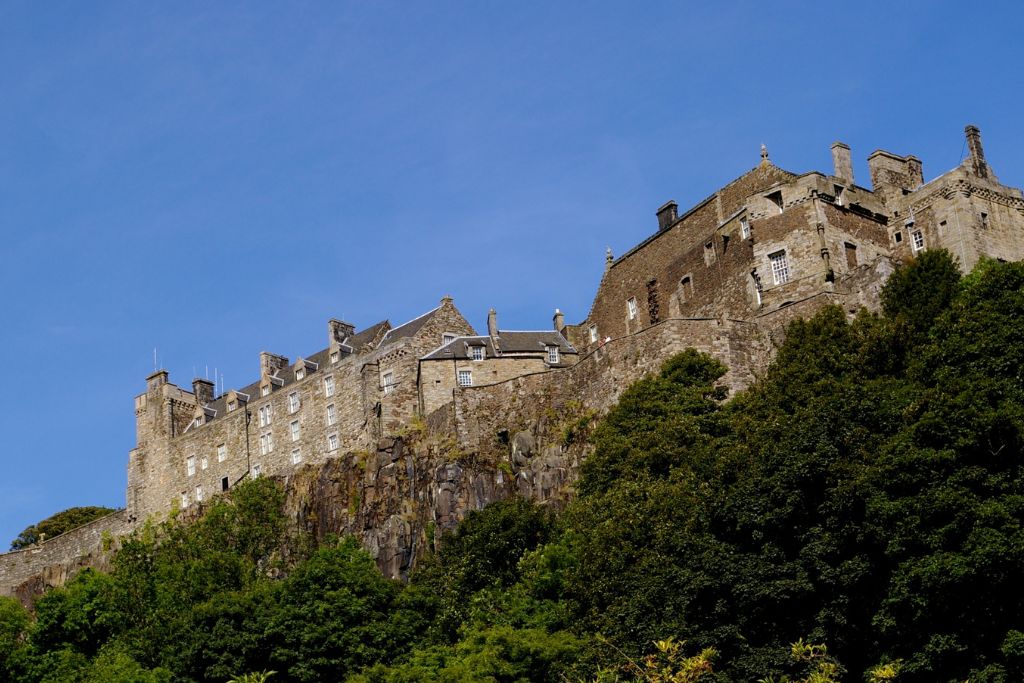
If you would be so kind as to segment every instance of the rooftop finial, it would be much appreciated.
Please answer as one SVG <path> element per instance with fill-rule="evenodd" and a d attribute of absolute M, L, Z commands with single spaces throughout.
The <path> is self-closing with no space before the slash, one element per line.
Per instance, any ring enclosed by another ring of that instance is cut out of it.
<path fill-rule="evenodd" d="M 765 165 L 769 163 L 769 157 L 768 150 L 766 144 L 762 143 L 760 148 L 761 164 Z"/>
<path fill-rule="evenodd" d="M 606 248 L 606 262 L 610 263 L 614 260 L 611 248 L 610 247 L 610 246 Z"/>

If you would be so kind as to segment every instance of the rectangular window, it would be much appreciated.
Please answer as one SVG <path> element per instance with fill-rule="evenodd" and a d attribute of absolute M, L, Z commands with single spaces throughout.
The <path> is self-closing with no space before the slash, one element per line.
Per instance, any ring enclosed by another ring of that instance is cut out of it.
<path fill-rule="evenodd" d="M 383 393 L 386 395 L 390 394 L 394 391 L 395 385 L 393 372 L 389 371 L 384 373 L 382 377 L 382 381 Z"/>
<path fill-rule="evenodd" d="M 741 239 L 749 239 L 751 235 L 751 231 L 749 221 L 745 218 L 740 219 L 741 233 Z"/>
<path fill-rule="evenodd" d="M 260 477 L 262 470 L 261 465 L 257 463 L 252 466 L 252 477 Z"/>
<path fill-rule="evenodd" d="M 229 481 L 228 477 L 224 477 L 221 479 L 221 483 L 222 491 L 228 491 L 229 487 Z"/>
<path fill-rule="evenodd" d="M 912 232 L 912 240 L 913 250 L 915 253 L 923 250 L 925 245 L 924 241 L 923 232 L 919 230 Z"/>
<path fill-rule="evenodd" d="M 231 401 L 227 403 L 227 410 L 228 412 L 232 412 L 237 409 L 237 402 L 235 401 Z"/>
<path fill-rule="evenodd" d="M 292 392 L 289 396 L 289 412 L 293 413 L 299 410 L 300 406 L 300 401 L 298 392 Z"/>
<path fill-rule="evenodd" d="M 300 437 L 300 425 L 298 420 L 290 422 L 290 434 L 292 442 L 298 441 Z"/>
<path fill-rule="evenodd" d="M 981 218 L 981 227 L 986 230 L 989 226 L 988 214 L 985 212 L 981 212 L 980 216 Z"/>
<path fill-rule="evenodd" d="M 186 509 L 189 505 L 189 496 L 187 492 L 181 492 L 181 507 Z"/>
<path fill-rule="evenodd" d="M 266 455 L 270 453 L 273 449 L 273 439 L 271 433 L 267 433 L 260 436 L 260 449 L 261 455 Z"/>
<path fill-rule="evenodd" d="M 326 410 L 327 422 L 328 426 L 333 426 L 336 422 L 336 410 L 334 404 L 328 405 Z"/>
<path fill-rule="evenodd" d="M 261 407 L 258 411 L 260 427 L 265 427 L 271 424 L 272 420 L 272 406 L 269 404 Z"/>
<path fill-rule="evenodd" d="M 680 284 L 679 297 L 681 302 L 689 301 L 693 297 L 692 279 L 690 276 L 686 276 L 681 279 Z"/>
<path fill-rule="evenodd" d="M 332 434 L 328 436 L 328 449 L 331 451 L 338 450 L 339 446 L 338 434 Z"/>
<path fill-rule="evenodd" d="M 189 456 L 186 460 L 186 467 L 188 476 L 194 476 L 196 472 L 196 464 L 194 456 Z"/>
<path fill-rule="evenodd" d="M 790 274 L 786 252 L 782 250 L 769 255 L 774 284 L 779 285 L 789 282 Z"/>
<path fill-rule="evenodd" d="M 452 334 L 442 334 L 442 345 L 446 345 L 454 341 L 456 337 Z"/>
<path fill-rule="evenodd" d="M 204 498 L 204 495 L 202 486 L 197 486 L 195 489 L 195 500 L 198 502 L 202 502 Z"/>
<path fill-rule="evenodd" d="M 333 376 L 328 376 L 324 378 L 324 394 L 326 397 L 330 397 L 334 395 L 335 388 Z"/>
<path fill-rule="evenodd" d="M 472 375 L 471 371 L 467 370 L 458 370 L 458 385 L 461 387 L 468 387 L 472 386 Z"/>
<path fill-rule="evenodd" d="M 296 464 L 300 463 L 302 459 L 301 456 L 301 451 L 298 449 L 294 449 L 291 454 L 291 460 L 292 464 Z"/>
<path fill-rule="evenodd" d="M 632 320 L 636 319 L 638 310 L 637 305 L 636 299 L 631 297 L 627 302 L 627 307 L 628 319 Z"/>
<path fill-rule="evenodd" d="M 333 365 L 333 363 L 337 363 L 340 357 L 340 352 L 338 351 L 334 351 L 330 353 L 330 361 Z"/>
<path fill-rule="evenodd" d="M 200 464 L 201 469 L 204 470 L 208 469 L 208 460 L 207 456 L 203 456 L 201 459 Z"/>
<path fill-rule="evenodd" d="M 707 241 L 704 246 L 704 259 L 707 266 L 712 265 L 716 259 L 716 255 L 713 241 Z"/>
<path fill-rule="evenodd" d="M 591 325 L 589 328 L 589 338 L 591 343 L 598 342 L 598 329 L 596 325 Z"/>
<path fill-rule="evenodd" d="M 271 391 L 271 386 L 272 385 L 268 384 L 261 387 L 261 397 L 265 397 L 269 395 Z"/>
<path fill-rule="evenodd" d="M 844 246 L 845 255 L 847 263 L 847 267 L 852 270 L 858 266 L 857 248 L 856 245 L 845 241 Z"/>
<path fill-rule="evenodd" d="M 480 361 L 484 360 L 485 354 L 485 350 L 483 346 L 472 346 L 471 349 L 471 357 L 473 361 Z"/>
<path fill-rule="evenodd" d="M 559 346 L 546 346 L 547 354 L 547 362 L 550 364 L 559 364 Z"/>
<path fill-rule="evenodd" d="M 305 369 L 299 368 L 301 369 L 296 370 L 295 375 L 296 382 L 297 381 L 304 379 L 305 375 Z"/>
<path fill-rule="evenodd" d="M 216 447 L 217 459 L 218 462 L 225 462 L 227 455 L 227 450 L 225 444 L 221 444 Z"/>
<path fill-rule="evenodd" d="M 901 231 L 897 230 L 894 234 L 893 236 L 896 244 L 900 244 L 903 240 L 903 236 Z"/>

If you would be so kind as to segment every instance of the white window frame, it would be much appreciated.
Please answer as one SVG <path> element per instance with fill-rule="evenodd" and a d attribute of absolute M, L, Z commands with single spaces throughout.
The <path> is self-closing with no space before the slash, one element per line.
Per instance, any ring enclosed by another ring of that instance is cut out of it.
<path fill-rule="evenodd" d="M 201 503 L 204 499 L 203 489 L 201 485 L 195 487 L 195 499 L 197 503 Z"/>
<path fill-rule="evenodd" d="M 258 409 L 259 419 L 259 427 L 266 427 L 272 424 L 272 404 L 266 404 Z"/>
<path fill-rule="evenodd" d="M 469 387 L 473 386 L 472 375 L 472 370 L 467 370 L 461 369 L 457 371 L 457 382 L 460 387 Z"/>
<path fill-rule="evenodd" d="M 333 351 L 332 353 L 331 351 L 329 358 L 331 363 L 333 364 L 338 362 L 340 358 L 340 352 L 338 351 Z"/>
<path fill-rule="evenodd" d="M 470 347 L 470 351 L 471 359 L 476 362 L 483 361 L 486 356 L 485 347 L 481 345 L 475 345 Z"/>
<path fill-rule="evenodd" d="M 218 462 L 224 462 L 227 458 L 227 451 L 226 444 L 220 444 L 216 447 L 217 459 Z"/>
<path fill-rule="evenodd" d="M 196 474 L 196 460 L 195 456 L 188 456 L 186 459 L 186 466 L 187 476 L 191 477 Z"/>
<path fill-rule="evenodd" d="M 925 244 L 923 231 L 918 229 L 911 232 L 911 239 L 912 249 L 915 254 L 925 249 Z"/>
<path fill-rule="evenodd" d="M 297 448 L 292 451 L 291 456 L 291 460 L 292 464 L 298 464 L 302 461 L 301 450 Z"/>
<path fill-rule="evenodd" d="M 190 504 L 188 492 L 181 492 L 181 508 L 188 508 Z"/>
<path fill-rule="evenodd" d="M 457 335 L 449 333 L 443 333 L 442 336 L 442 345 L 446 345 L 452 343 L 456 339 Z"/>
<path fill-rule="evenodd" d="M 291 442 L 295 442 L 299 440 L 301 435 L 301 428 L 299 420 L 294 420 L 289 424 Z"/>
<path fill-rule="evenodd" d="M 300 381 L 304 379 L 306 372 L 304 368 L 300 368 L 295 371 L 295 377 L 296 381 Z"/>
<path fill-rule="evenodd" d="M 388 370 L 382 374 L 382 388 L 384 395 L 389 395 L 393 393 L 395 389 L 394 375 L 393 371 Z"/>
<path fill-rule="evenodd" d="M 330 375 L 324 377 L 323 383 L 324 385 L 324 393 L 325 397 L 330 397 L 334 396 L 335 388 L 334 377 Z"/>
<path fill-rule="evenodd" d="M 554 345 L 550 345 L 546 347 L 547 355 L 547 362 L 550 364 L 557 364 L 560 362 L 559 347 Z"/>
<path fill-rule="evenodd" d="M 597 325 L 589 325 L 589 338 L 591 343 L 597 342 L 599 338 L 598 333 L 598 329 Z"/>
<path fill-rule="evenodd" d="M 329 404 L 326 409 L 326 417 L 327 425 L 331 426 L 335 425 L 337 420 L 337 416 L 335 404 Z"/>
<path fill-rule="evenodd" d="M 228 412 L 232 412 L 237 409 L 237 401 L 229 401 L 227 404 L 227 410 Z"/>
<path fill-rule="evenodd" d="M 290 393 L 288 398 L 289 402 L 289 413 L 293 414 L 298 411 L 301 407 L 301 403 L 298 391 L 294 391 Z"/>
<path fill-rule="evenodd" d="M 744 239 L 749 239 L 751 235 L 750 222 L 745 218 L 740 218 L 741 238 Z"/>
<path fill-rule="evenodd" d="M 328 435 L 327 439 L 328 451 L 335 451 L 339 449 L 339 439 L 337 433 L 333 433 Z"/>
<path fill-rule="evenodd" d="M 635 320 L 638 315 L 638 309 L 637 302 L 635 297 L 630 297 L 627 301 L 627 310 L 628 320 Z"/>
<path fill-rule="evenodd" d="M 265 397 L 270 395 L 271 391 L 271 384 L 267 384 L 261 387 L 261 397 Z"/>
<path fill-rule="evenodd" d="M 208 457 L 204 455 L 204 456 L 201 457 L 200 462 L 200 470 L 204 470 L 208 469 L 209 465 Z"/>
<path fill-rule="evenodd" d="M 261 464 L 255 462 L 252 466 L 251 474 L 253 478 L 257 478 L 261 476 L 262 470 Z"/>
<path fill-rule="evenodd" d="M 260 434 L 260 451 L 261 455 L 266 455 L 272 452 L 274 447 L 273 440 L 273 436 L 271 432 Z"/>
<path fill-rule="evenodd" d="M 768 254 L 774 285 L 781 285 L 789 282 L 791 279 L 790 267 L 788 263 L 788 255 L 785 249 Z"/>

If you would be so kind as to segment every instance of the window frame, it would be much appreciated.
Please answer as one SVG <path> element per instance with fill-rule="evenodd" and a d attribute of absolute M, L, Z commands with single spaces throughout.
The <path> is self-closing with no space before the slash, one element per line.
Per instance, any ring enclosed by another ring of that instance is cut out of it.
<path fill-rule="evenodd" d="M 589 325 L 589 338 L 591 343 L 595 343 L 599 341 L 598 328 L 596 324 Z"/>
<path fill-rule="evenodd" d="M 335 384 L 333 375 L 328 375 L 323 378 L 323 382 L 324 392 L 325 397 L 333 397 L 335 392 Z"/>
<path fill-rule="evenodd" d="M 778 286 L 790 282 L 792 278 L 788 261 L 788 254 L 786 249 L 781 249 L 768 255 L 770 269 L 772 273 L 774 285 Z"/>
<path fill-rule="evenodd" d="M 626 301 L 627 307 L 627 319 L 631 321 L 632 320 L 636 320 L 638 316 L 638 306 L 637 301 L 635 297 L 631 297 Z"/>
<path fill-rule="evenodd" d="M 301 407 L 301 402 L 298 390 L 290 393 L 288 398 L 289 402 L 289 414 L 293 414 L 299 411 Z"/>
<path fill-rule="evenodd" d="M 473 387 L 472 371 L 467 369 L 459 369 L 457 372 L 457 383 L 460 388 Z"/>
<path fill-rule="evenodd" d="M 918 253 L 926 249 L 923 231 L 919 229 L 911 231 L 911 245 L 914 254 Z"/>
<path fill-rule="evenodd" d="M 224 462 L 227 458 L 227 447 L 225 443 L 217 444 L 216 450 L 217 458 L 217 462 Z"/>
<path fill-rule="evenodd" d="M 394 370 L 388 370 L 381 374 L 381 386 L 384 395 L 389 395 L 395 392 Z"/>
<path fill-rule="evenodd" d="M 333 433 L 328 435 L 327 440 L 328 451 L 335 451 L 339 450 L 340 446 L 340 441 L 337 433 Z"/>
<path fill-rule="evenodd" d="M 289 426 L 289 430 L 290 438 L 292 442 L 296 442 L 300 440 L 301 436 L 301 428 L 300 421 L 296 419 L 290 422 Z"/>
<path fill-rule="evenodd" d="M 548 364 L 554 365 L 560 363 L 560 356 L 559 347 L 556 345 L 546 345 L 547 360 Z"/>
<path fill-rule="evenodd" d="M 190 456 L 186 457 L 186 468 L 187 476 L 191 477 L 196 475 L 196 459 L 194 455 Z"/>
<path fill-rule="evenodd" d="M 337 416 L 336 407 L 334 403 L 330 403 L 326 408 L 326 422 L 328 426 L 334 426 L 337 421 Z"/>
<path fill-rule="evenodd" d="M 485 360 L 486 356 L 486 351 L 484 345 L 474 345 L 470 347 L 470 352 L 471 360 L 475 362 L 479 362 Z"/>

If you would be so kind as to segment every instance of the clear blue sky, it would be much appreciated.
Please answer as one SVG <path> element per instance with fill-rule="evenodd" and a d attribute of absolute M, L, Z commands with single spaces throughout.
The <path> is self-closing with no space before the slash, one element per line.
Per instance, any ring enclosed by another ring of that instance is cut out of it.
<path fill-rule="evenodd" d="M 980 125 L 990 162 L 1004 183 L 1024 185 L 1021 19 L 1019 3 L 559 3 L 545 2 L 103 3 L 0 1 L 0 225 L 3 258 L 0 345 L 5 358 L 0 416 L 0 547 L 30 523 L 75 504 L 123 505 L 127 452 L 134 444 L 133 398 L 153 368 L 153 349 L 179 385 L 216 366 L 236 388 L 256 378 L 261 349 L 296 357 L 324 347 L 328 317 L 342 317 L 362 327 L 387 317 L 397 324 L 430 309 L 447 293 L 479 329 L 492 305 L 505 328 L 548 328 L 555 306 L 573 323 L 585 315 L 601 273 L 606 245 L 619 254 L 655 230 L 655 208 L 672 197 L 684 209 L 757 163 L 762 141 L 777 164 L 794 171 L 829 170 L 829 144 L 839 138 L 852 145 L 859 182 L 869 184 L 864 159 L 876 147 L 921 157 L 928 178 L 960 162 L 965 123 Z"/>

